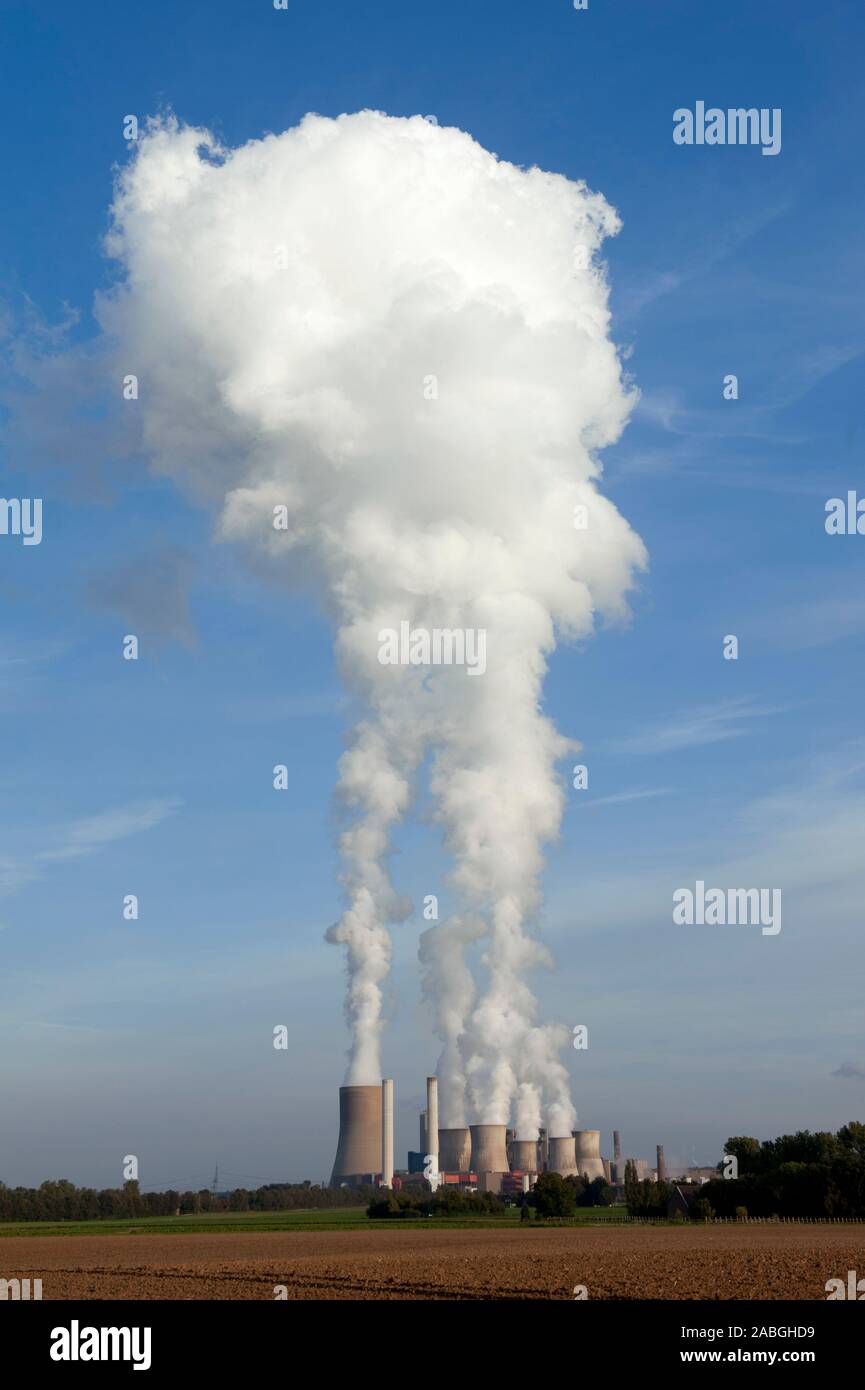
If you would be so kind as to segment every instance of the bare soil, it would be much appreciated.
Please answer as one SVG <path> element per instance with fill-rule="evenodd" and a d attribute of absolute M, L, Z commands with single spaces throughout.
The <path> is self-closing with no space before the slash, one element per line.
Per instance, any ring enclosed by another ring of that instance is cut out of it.
<path fill-rule="evenodd" d="M 464 1230 L 377 1229 L 340 1232 L 287 1232 L 186 1235 L 131 1234 L 122 1236 L 11 1237 L 0 1241 L 0 1278 L 41 1277 L 44 1300 L 91 1299 L 274 1300 L 276 1285 L 285 1285 L 289 1300 L 347 1299 L 356 1300 L 438 1299 L 442 1300 L 573 1299 L 575 1285 L 585 1285 L 590 1299 L 773 1300 L 826 1300 L 825 1281 L 854 1269 L 865 1275 L 865 1226 L 740 1226 L 683 1228 Z"/>

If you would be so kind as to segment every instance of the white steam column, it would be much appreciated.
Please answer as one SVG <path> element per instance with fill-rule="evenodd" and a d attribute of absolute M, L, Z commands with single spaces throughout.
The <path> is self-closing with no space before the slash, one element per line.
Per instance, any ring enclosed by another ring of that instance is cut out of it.
<path fill-rule="evenodd" d="M 393 1098 L 393 1079 L 382 1079 L 382 1162 L 381 1187 L 391 1188 L 393 1184 L 394 1166 Z"/>
<path fill-rule="evenodd" d="M 436 1076 L 427 1077 L 427 1147 L 426 1156 L 428 1163 L 428 1174 L 433 1190 L 437 1189 L 439 1178 L 439 1121 L 438 1098 L 438 1084 Z"/>

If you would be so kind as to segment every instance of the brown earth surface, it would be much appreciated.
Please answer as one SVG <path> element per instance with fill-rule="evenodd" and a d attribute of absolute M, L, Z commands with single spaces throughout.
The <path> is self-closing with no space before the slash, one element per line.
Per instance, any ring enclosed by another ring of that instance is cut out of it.
<path fill-rule="evenodd" d="M 684 1228 L 567 1229 L 412 1231 L 393 1228 L 343 1232 L 288 1232 L 187 1235 L 130 1234 L 122 1236 L 9 1237 L 0 1242 L 0 1278 L 42 1278 L 44 1300 L 113 1299 L 275 1299 L 274 1286 L 285 1285 L 288 1299 L 441 1299 L 446 1300 L 573 1299 L 575 1285 L 584 1284 L 591 1299 L 826 1300 L 825 1281 L 858 1269 L 865 1275 L 865 1227 L 787 1226 Z"/>

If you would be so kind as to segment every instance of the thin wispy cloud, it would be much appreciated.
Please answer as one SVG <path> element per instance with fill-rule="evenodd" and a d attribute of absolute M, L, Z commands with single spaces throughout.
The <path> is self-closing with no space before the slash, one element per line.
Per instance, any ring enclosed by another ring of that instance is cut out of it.
<path fill-rule="evenodd" d="M 632 754 L 659 754 L 718 743 L 749 735 L 753 732 L 753 721 L 784 711 L 782 706 L 756 706 L 744 699 L 732 700 L 677 713 L 662 721 L 646 726 L 634 735 L 615 744 L 615 751 Z"/>
<path fill-rule="evenodd" d="M 844 1063 L 830 1074 L 834 1077 L 850 1080 L 865 1081 L 865 1066 L 849 1063 Z"/>
<path fill-rule="evenodd" d="M 704 278 L 729 257 L 773 222 L 787 213 L 791 204 L 785 200 L 774 205 L 740 212 L 735 219 L 717 229 L 713 236 L 703 238 L 684 266 L 676 269 L 651 270 L 646 267 L 641 268 L 638 283 L 623 290 L 618 297 L 620 317 L 625 321 L 637 319 L 646 308 L 662 298 L 676 293 L 690 283 Z"/>
<path fill-rule="evenodd" d="M 617 793 L 604 797 L 587 800 L 578 803 L 586 809 L 595 809 L 599 807 L 634 802 L 673 794 L 671 788 L 649 789 L 635 790 Z"/>
<path fill-rule="evenodd" d="M 179 809 L 181 802 L 175 798 L 163 798 L 116 808 L 75 821 L 46 833 L 57 840 L 51 846 L 25 855 L 0 857 L 0 894 L 13 892 L 42 877 L 45 864 L 84 858 L 112 843 L 151 829 Z"/>
<path fill-rule="evenodd" d="M 760 633 L 775 645 L 789 651 L 802 650 L 828 645 L 865 633 L 865 596 L 845 593 L 803 602 L 766 616 L 760 625 Z"/>

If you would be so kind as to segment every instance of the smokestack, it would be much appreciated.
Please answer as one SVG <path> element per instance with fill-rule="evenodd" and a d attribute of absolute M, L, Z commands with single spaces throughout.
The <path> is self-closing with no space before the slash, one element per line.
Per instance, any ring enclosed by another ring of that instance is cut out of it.
<path fill-rule="evenodd" d="M 623 1180 L 623 1176 L 621 1162 L 621 1149 L 620 1132 L 614 1129 L 613 1136 L 613 1147 L 614 1147 L 612 1171 L 612 1182 L 619 1185 Z"/>
<path fill-rule="evenodd" d="M 382 1170 L 382 1087 L 378 1085 L 342 1086 L 339 1091 L 339 1112 L 340 1118 L 338 1146 L 331 1181 L 332 1187 L 345 1183 L 356 1185 L 375 1178 Z"/>
<path fill-rule="evenodd" d="M 427 1111 L 420 1112 L 419 1129 L 419 1135 L 420 1141 L 419 1150 L 422 1156 L 426 1157 L 427 1151 Z"/>
<path fill-rule="evenodd" d="M 577 1174 L 578 1170 L 575 1158 L 575 1141 L 573 1137 L 563 1137 L 559 1138 L 550 1138 L 548 1142 L 548 1150 L 547 1171 L 555 1172 L 564 1177 Z"/>
<path fill-rule="evenodd" d="M 548 1157 L 548 1131 L 544 1128 L 539 1129 L 539 1138 L 538 1142 L 540 1171 L 545 1171 Z"/>
<path fill-rule="evenodd" d="M 600 1130 L 583 1130 L 576 1132 L 575 1141 L 575 1155 L 577 1172 L 581 1175 L 587 1175 L 590 1181 L 605 1177 L 603 1163 L 600 1152 Z"/>
<path fill-rule="evenodd" d="M 427 1141 L 428 1147 L 426 1152 L 432 1161 L 430 1165 L 430 1172 L 434 1175 L 439 1174 L 439 1136 L 438 1081 L 436 1076 L 427 1077 Z"/>
<path fill-rule="evenodd" d="M 506 1125 L 471 1125 L 470 1129 L 471 1143 L 471 1155 L 470 1160 L 471 1170 L 478 1175 L 492 1173 L 505 1173 L 509 1171 L 506 1147 Z"/>
<path fill-rule="evenodd" d="M 466 1173 L 470 1171 L 471 1155 L 471 1144 L 469 1128 L 439 1129 L 439 1168 L 442 1173 Z"/>
<path fill-rule="evenodd" d="M 535 1173 L 539 1172 L 538 1163 L 538 1142 L 533 1140 L 514 1140 L 511 1146 L 511 1170 L 527 1173 Z"/>
<path fill-rule="evenodd" d="M 388 1188 L 392 1187 L 394 1167 L 393 1101 L 393 1079 L 383 1079 L 381 1100 L 382 1108 L 382 1169 L 381 1186 Z"/>
<path fill-rule="evenodd" d="M 657 1182 L 666 1182 L 667 1176 L 664 1149 L 662 1145 L 657 1145 Z"/>

